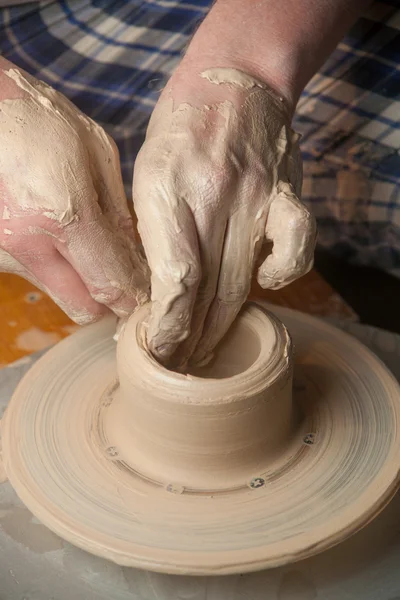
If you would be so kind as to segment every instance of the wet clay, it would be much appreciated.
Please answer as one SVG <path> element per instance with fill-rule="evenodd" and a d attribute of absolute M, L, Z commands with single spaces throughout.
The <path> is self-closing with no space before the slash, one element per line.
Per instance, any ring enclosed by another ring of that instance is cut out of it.
<path fill-rule="evenodd" d="M 24 76 L 18 69 L 10 69 L 4 72 L 23 91 L 23 98 L 2 101 L 0 121 L 2 127 L 0 137 L 2 146 L 9 151 L 2 153 L 0 161 L 3 183 L 18 204 L 4 207 L 2 218 L 8 220 L 26 211 L 39 212 L 65 226 L 78 219 L 82 201 L 81 195 L 69 193 L 77 188 L 77 182 L 86 181 L 86 173 L 89 167 L 88 161 L 78 161 L 72 164 L 67 159 L 77 153 L 77 133 L 71 124 L 78 119 L 81 125 L 80 134 L 90 148 L 90 136 L 95 136 L 97 143 L 97 147 L 103 152 L 102 163 L 116 152 L 103 129 L 77 110 L 69 100 L 44 83 Z M 15 156 L 23 156 L 30 176 L 31 189 L 27 191 L 25 179 L 14 178 L 15 168 Z M 41 111 L 45 111 L 48 127 L 40 139 L 37 134 L 40 125 Z M 42 170 L 35 169 L 37 155 L 42 155 L 46 160 Z M 64 154 L 60 155 L 59 150 L 52 153 L 47 152 L 48 147 L 60 149 L 59 139 L 64 143 Z M 28 147 L 26 143 L 27 138 L 32 142 Z"/>
<path fill-rule="evenodd" d="M 251 571 L 290 563 L 319 552 L 347 538 L 379 513 L 397 489 L 400 458 L 400 415 L 398 383 L 375 357 L 353 338 L 316 319 L 295 313 L 285 321 L 295 342 L 294 383 L 290 385 L 292 358 L 290 339 L 281 323 L 262 306 L 247 305 L 237 319 L 238 337 L 219 349 L 214 363 L 209 363 L 199 385 L 195 385 L 199 372 L 185 375 L 163 371 L 146 350 L 147 307 L 133 315 L 120 336 L 116 363 L 115 320 L 94 324 L 62 341 L 35 365 L 18 387 L 5 414 L 2 425 L 4 460 L 7 475 L 17 494 L 38 519 L 63 538 L 88 551 L 123 565 L 170 573 L 209 575 Z M 265 368 L 265 378 L 256 374 Z M 131 349 L 126 357 L 124 343 Z"/>
<path fill-rule="evenodd" d="M 249 305 L 216 352 L 213 362 L 202 368 L 194 368 L 186 375 L 169 371 L 158 364 L 147 349 L 147 327 L 149 308 L 140 310 L 129 320 L 118 342 L 117 358 L 119 381 L 119 389 L 106 417 L 105 430 L 111 445 L 117 447 L 120 459 L 142 474 L 166 485 L 170 483 L 201 490 L 225 489 L 246 484 L 249 474 L 265 469 L 289 438 L 292 426 L 292 363 L 290 338 L 282 324 L 256 307 Z"/>

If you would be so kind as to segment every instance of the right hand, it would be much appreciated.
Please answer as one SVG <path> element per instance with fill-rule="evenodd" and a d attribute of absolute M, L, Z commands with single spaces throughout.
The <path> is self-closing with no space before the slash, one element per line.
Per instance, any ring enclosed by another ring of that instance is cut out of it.
<path fill-rule="evenodd" d="M 140 304 L 147 300 L 148 280 L 148 267 L 136 245 L 132 221 L 123 187 L 118 152 L 114 142 L 102 128 L 82 113 L 61 94 L 45 84 L 13 68 L 0 74 L 6 84 L 7 96 L 0 103 L 0 271 L 17 273 L 49 294 L 58 305 L 79 325 L 94 321 L 110 310 L 120 317 L 126 317 Z"/>
<path fill-rule="evenodd" d="M 253 271 L 264 240 L 273 243 L 272 251 L 258 270 L 258 282 L 263 288 L 278 289 L 305 274 L 312 266 L 316 234 L 315 221 L 299 199 L 302 175 L 298 136 L 290 129 L 290 115 L 285 103 L 270 90 L 267 84 L 233 68 L 210 69 L 200 74 L 196 68 L 182 70 L 182 65 L 168 83 L 152 115 L 144 144 L 135 163 L 133 194 L 139 229 L 152 273 L 152 309 L 148 332 L 149 348 L 156 358 L 164 363 L 184 368 L 189 357 L 198 365 L 208 361 L 215 347 L 227 332 L 248 295 Z"/>

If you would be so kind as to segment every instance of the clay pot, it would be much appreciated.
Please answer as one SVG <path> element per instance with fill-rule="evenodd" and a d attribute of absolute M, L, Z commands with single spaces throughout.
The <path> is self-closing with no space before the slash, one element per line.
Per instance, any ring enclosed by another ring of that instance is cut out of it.
<path fill-rule="evenodd" d="M 289 439 L 293 424 L 292 401 L 292 346 L 287 330 L 272 314 L 256 305 L 249 304 L 242 311 L 231 331 L 217 349 L 211 363 L 204 367 L 194 369 L 186 375 L 168 370 L 156 362 L 146 347 L 146 323 L 148 316 L 148 307 L 143 308 L 131 317 L 119 339 L 117 353 L 118 372 L 120 385 L 118 396 L 110 407 L 106 426 L 108 438 L 118 447 L 119 456 L 133 469 L 145 476 L 165 485 L 174 485 L 197 489 L 223 489 L 242 485 L 262 467 L 268 465 Z"/>

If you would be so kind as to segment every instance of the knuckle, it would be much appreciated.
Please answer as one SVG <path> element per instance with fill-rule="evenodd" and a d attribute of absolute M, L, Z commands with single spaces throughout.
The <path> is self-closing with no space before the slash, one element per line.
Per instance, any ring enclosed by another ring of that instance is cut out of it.
<path fill-rule="evenodd" d="M 198 287 L 201 280 L 201 266 L 196 262 L 191 262 L 175 260 L 167 260 L 158 263 L 156 267 L 152 269 L 152 298 L 174 297 L 179 298 L 185 296 L 187 292 L 193 293 Z"/>
<path fill-rule="evenodd" d="M 156 159 L 152 156 L 147 156 L 147 153 L 141 150 L 136 160 L 134 171 L 133 184 L 133 195 L 135 203 L 139 202 L 148 203 L 151 193 L 158 192 L 162 198 L 164 195 L 171 196 L 176 183 L 177 176 L 174 175 L 174 167 L 160 155 Z"/>
<path fill-rule="evenodd" d="M 149 190 L 158 190 L 160 197 L 172 197 L 176 195 L 186 198 L 189 203 L 189 198 L 200 198 L 202 202 L 212 201 L 223 194 L 232 177 L 232 169 L 227 164 L 223 164 L 213 161 L 211 157 L 190 149 L 183 148 L 175 152 L 166 145 L 154 147 L 154 139 L 145 142 L 136 159 L 133 182 L 134 199 L 145 202 L 148 197 Z"/>
<path fill-rule="evenodd" d="M 184 263 L 185 265 L 180 281 L 184 284 L 185 288 L 190 291 L 199 287 L 201 281 L 202 275 L 201 269 L 200 265 L 196 262 L 192 262 L 190 263 Z"/>
<path fill-rule="evenodd" d="M 218 164 L 207 159 L 208 160 L 197 162 L 195 168 L 191 167 L 191 166 L 187 168 L 189 182 L 192 188 L 199 192 L 203 196 L 209 196 L 221 193 L 225 188 L 230 178 L 229 174 L 229 170 L 226 166 Z"/>
<path fill-rule="evenodd" d="M 154 177 L 158 175 L 161 179 L 165 170 L 171 170 L 175 161 L 177 160 L 176 155 L 164 144 L 160 144 L 158 140 L 151 139 L 145 141 L 138 154 L 135 163 L 135 177 L 146 177 L 150 176 Z"/>

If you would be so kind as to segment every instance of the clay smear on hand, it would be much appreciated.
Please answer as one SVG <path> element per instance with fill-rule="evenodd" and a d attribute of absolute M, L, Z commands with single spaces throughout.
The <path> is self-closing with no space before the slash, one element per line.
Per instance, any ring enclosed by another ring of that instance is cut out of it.
<path fill-rule="evenodd" d="M 128 209 L 121 176 L 118 152 L 114 143 L 102 128 L 82 113 L 65 97 L 47 85 L 15 69 L 4 72 L 20 91 L 20 97 L 2 101 L 0 107 L 0 270 L 18 273 L 45 291 L 77 322 L 81 324 L 95 320 L 110 309 L 120 316 L 128 316 L 137 305 L 146 301 L 148 269 L 136 246 L 133 234 L 132 219 Z"/>

